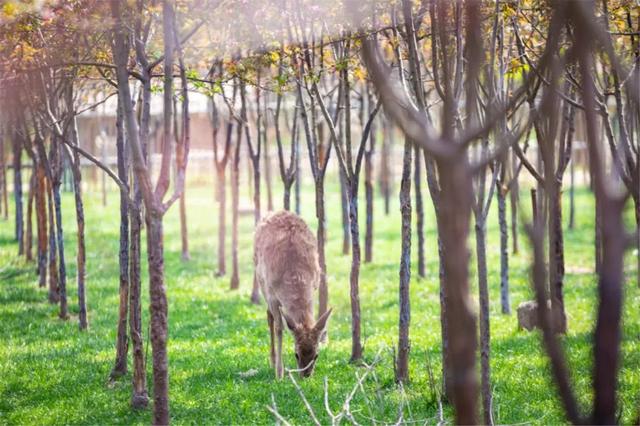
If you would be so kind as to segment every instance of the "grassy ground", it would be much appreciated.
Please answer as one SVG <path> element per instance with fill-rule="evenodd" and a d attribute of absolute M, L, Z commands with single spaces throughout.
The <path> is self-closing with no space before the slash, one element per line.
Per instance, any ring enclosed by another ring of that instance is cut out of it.
<path fill-rule="evenodd" d="M 150 410 L 131 411 L 129 375 L 113 385 L 106 380 L 113 365 L 118 296 L 118 210 L 116 194 L 110 194 L 108 207 L 102 207 L 99 193 L 86 192 L 89 331 L 79 332 L 75 315 L 66 323 L 57 318 L 57 307 L 47 304 L 45 290 L 38 288 L 33 266 L 17 258 L 11 221 L 0 223 L 0 424 L 71 424 L 150 423 Z M 188 195 L 191 262 L 181 262 L 177 207 L 166 217 L 166 278 L 170 312 L 169 349 L 171 413 L 174 423 L 187 424 L 273 423 L 273 418 L 266 408 L 273 396 L 281 413 L 295 424 L 311 422 L 291 381 L 275 382 L 268 360 L 268 332 L 264 307 L 249 304 L 252 270 L 252 217 L 241 218 L 241 291 L 229 292 L 228 277 L 215 278 L 216 213 L 210 185 L 191 188 Z M 400 249 L 398 201 L 394 197 L 392 214 L 385 218 L 380 200 L 376 201 L 374 263 L 362 266 L 361 297 L 366 360 L 371 361 L 380 349 L 382 357 L 373 375 L 365 382 L 366 398 L 358 392 L 351 407 L 360 423 L 371 423 L 370 418 L 391 422 L 398 417 L 398 406 L 403 404 L 405 420 L 437 422 L 438 403 L 431 386 L 427 365 L 440 382 L 440 337 L 437 267 L 433 213 L 429 210 L 427 225 L 428 278 L 412 277 L 411 382 L 402 393 L 393 382 L 392 347 L 396 339 L 398 311 L 397 294 Z M 494 204 L 489 228 L 488 251 L 492 338 L 492 372 L 496 423 L 560 423 L 564 421 L 538 333 L 518 332 L 515 317 L 499 314 L 499 243 Z M 593 273 L 593 199 L 587 191 L 578 191 L 576 229 L 566 232 L 566 303 L 569 319 L 569 334 L 564 340 L 576 391 L 584 407 L 591 403 L 591 335 L 595 313 L 595 281 Z M 333 185 L 328 192 L 329 238 L 327 253 L 331 304 L 334 308 L 328 347 L 322 350 L 314 376 L 300 385 L 323 422 L 328 422 L 323 406 L 323 377 L 328 377 L 331 407 L 336 411 L 355 382 L 359 368 L 348 363 L 350 352 L 350 319 L 348 280 L 350 257 L 341 255 L 339 194 Z M 622 421 L 630 422 L 637 412 L 640 382 L 640 292 L 635 282 L 635 260 L 627 260 L 620 393 Z M 528 277 L 529 249 L 521 237 L 521 253 L 511 258 L 512 306 L 532 298 Z M 76 313 L 74 209 L 71 194 L 64 196 L 65 224 L 71 310 Z M 303 199 L 303 215 L 314 229 L 313 192 L 309 189 Z M 285 364 L 294 366 L 291 337 L 285 337 Z M 144 280 L 143 328 L 147 330 L 147 286 Z M 445 405 L 444 418 L 452 420 L 451 408 Z"/>

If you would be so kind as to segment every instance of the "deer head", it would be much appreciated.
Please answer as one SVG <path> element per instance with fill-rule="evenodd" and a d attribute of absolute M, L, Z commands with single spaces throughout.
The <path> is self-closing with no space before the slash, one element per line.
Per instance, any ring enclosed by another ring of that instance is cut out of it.
<path fill-rule="evenodd" d="M 322 315 L 312 327 L 304 324 L 300 324 L 293 322 L 283 311 L 282 314 L 288 327 L 291 331 L 294 337 L 295 343 L 295 354 L 298 368 L 302 377 L 309 377 L 312 373 L 314 369 L 316 360 L 318 356 L 318 347 L 321 341 L 325 340 L 327 321 L 333 309 L 330 309 Z"/>

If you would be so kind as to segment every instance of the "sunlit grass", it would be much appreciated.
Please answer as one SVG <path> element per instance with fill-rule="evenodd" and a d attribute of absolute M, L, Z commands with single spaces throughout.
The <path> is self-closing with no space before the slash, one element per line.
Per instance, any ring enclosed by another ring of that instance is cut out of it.
<path fill-rule="evenodd" d="M 87 226 L 87 282 L 90 329 L 79 333 L 75 316 L 65 323 L 57 318 L 57 307 L 47 304 L 45 289 L 38 289 L 33 267 L 16 258 L 12 221 L 0 223 L 0 423 L 62 424 L 150 423 L 150 411 L 131 411 L 129 375 L 112 385 L 107 380 L 113 363 L 118 299 L 118 209 L 116 192 L 110 193 L 107 207 L 102 207 L 100 194 L 87 190 L 85 198 Z M 191 261 L 181 262 L 177 206 L 165 217 L 165 268 L 169 306 L 169 345 L 171 417 L 175 423 L 273 423 L 273 416 L 265 409 L 273 394 L 280 412 L 294 423 L 310 423 L 303 404 L 289 380 L 275 382 L 268 360 L 268 331 L 264 307 L 249 304 L 252 274 L 252 215 L 240 217 L 240 291 L 229 292 L 229 277 L 216 277 L 217 206 L 213 204 L 211 185 L 199 185 L 188 189 L 188 213 Z M 376 199 L 374 261 L 361 269 L 361 296 L 365 357 L 368 362 L 382 348 L 382 359 L 373 377 L 364 384 L 372 403 L 367 405 L 359 393 L 352 403 L 352 410 L 364 424 L 368 417 L 395 422 L 399 402 L 406 397 L 405 420 L 437 420 L 438 403 L 431 391 L 427 370 L 428 364 L 440 382 L 440 329 L 438 287 L 438 265 L 433 214 L 427 197 L 427 278 L 420 279 L 412 272 L 411 379 L 404 396 L 394 384 L 391 346 L 396 342 L 400 214 L 394 197 L 391 216 L 384 216 L 381 199 Z M 489 225 L 488 255 L 491 304 L 492 362 L 495 419 L 497 423 L 559 423 L 564 421 L 538 333 L 518 332 L 515 315 L 501 315 L 499 303 L 499 238 L 494 204 Z M 350 352 L 350 319 L 348 277 L 351 257 L 342 255 L 339 196 L 333 175 L 328 177 L 327 206 L 329 225 L 327 254 L 330 305 L 334 307 L 329 344 L 321 353 L 315 376 L 300 383 L 321 421 L 328 421 L 323 408 L 323 377 L 329 378 L 331 405 L 336 411 L 353 385 L 358 367 L 348 363 Z M 595 313 L 596 283 L 593 270 L 593 198 L 587 190 L 577 192 L 576 229 L 565 232 L 567 271 L 565 290 L 570 332 L 564 341 L 576 392 L 585 408 L 591 403 L 591 335 Z M 636 414 L 640 389 L 640 294 L 635 281 L 635 260 L 629 256 L 625 297 L 623 356 L 620 376 L 620 402 L 623 421 L 630 422 Z M 524 237 L 520 237 L 521 252 L 510 259 L 513 308 L 532 297 L 528 280 L 529 250 Z M 64 205 L 71 314 L 77 313 L 75 290 L 75 222 L 72 194 L 64 194 Z M 304 186 L 302 215 L 315 230 L 315 219 L 312 187 Z M 143 281 L 143 328 L 147 339 L 148 308 L 147 282 Z M 285 337 L 285 363 L 294 366 L 290 336 Z M 452 420 L 451 408 L 445 405 L 445 418 Z M 273 202 L 281 206 L 281 197 L 277 190 Z M 569 211 L 565 201 L 565 225 Z M 472 296 L 478 295 L 474 280 Z"/>

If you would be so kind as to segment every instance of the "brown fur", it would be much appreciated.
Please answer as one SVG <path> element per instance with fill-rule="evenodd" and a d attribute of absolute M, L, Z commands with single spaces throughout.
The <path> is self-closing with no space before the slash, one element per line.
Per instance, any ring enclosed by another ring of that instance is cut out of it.
<path fill-rule="evenodd" d="M 295 214 L 285 211 L 268 214 L 258 226 L 255 233 L 254 252 L 254 262 L 257 279 L 268 306 L 267 314 L 271 339 L 271 361 L 275 369 L 277 378 L 283 377 L 282 344 L 283 317 L 294 337 L 296 356 L 299 369 L 305 369 L 300 374 L 305 377 L 312 373 L 317 355 L 318 344 L 325 332 L 330 310 L 315 323 L 313 315 L 313 305 L 314 291 L 317 289 L 320 275 L 316 239 L 304 221 Z"/>

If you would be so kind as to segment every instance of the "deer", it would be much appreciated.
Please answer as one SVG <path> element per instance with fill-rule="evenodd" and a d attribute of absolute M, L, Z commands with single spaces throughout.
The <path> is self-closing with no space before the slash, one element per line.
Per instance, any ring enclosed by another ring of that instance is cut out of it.
<path fill-rule="evenodd" d="M 284 374 L 282 353 L 283 321 L 294 336 L 297 368 L 302 378 L 309 377 L 313 372 L 318 355 L 319 344 L 326 340 L 327 324 L 332 308 L 321 314 L 317 321 L 314 321 L 313 308 L 314 291 L 318 288 L 320 273 L 316 238 L 302 218 L 288 211 L 272 212 L 264 217 L 255 230 L 254 247 L 254 262 L 256 278 L 267 305 L 267 318 L 270 334 L 270 361 L 275 370 L 276 379 L 281 379 Z"/>

